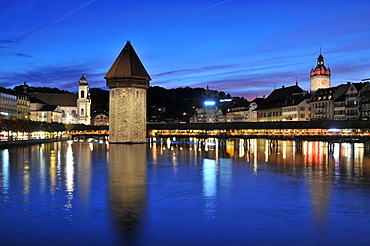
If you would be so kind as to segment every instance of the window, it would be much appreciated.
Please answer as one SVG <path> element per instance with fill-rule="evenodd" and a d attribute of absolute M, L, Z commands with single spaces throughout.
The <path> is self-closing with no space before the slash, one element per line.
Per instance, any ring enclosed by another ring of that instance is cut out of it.
<path fill-rule="evenodd" d="M 83 117 L 84 113 L 84 109 L 81 109 L 81 114 Z"/>
<path fill-rule="evenodd" d="M 81 93 L 81 98 L 84 98 L 85 96 L 84 90 L 82 90 Z"/>

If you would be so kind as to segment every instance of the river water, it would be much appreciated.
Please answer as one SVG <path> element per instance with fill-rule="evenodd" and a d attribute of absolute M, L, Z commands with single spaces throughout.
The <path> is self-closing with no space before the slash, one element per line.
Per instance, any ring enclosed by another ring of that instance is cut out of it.
<path fill-rule="evenodd" d="M 4 149 L 0 149 L 0 245 L 7 245 L 312 245 L 370 245 L 370 158 L 362 144 L 282 141 L 231 139 L 226 140 L 210 139 L 158 139 L 152 143 L 129 145 L 92 142 L 68 141 Z"/>

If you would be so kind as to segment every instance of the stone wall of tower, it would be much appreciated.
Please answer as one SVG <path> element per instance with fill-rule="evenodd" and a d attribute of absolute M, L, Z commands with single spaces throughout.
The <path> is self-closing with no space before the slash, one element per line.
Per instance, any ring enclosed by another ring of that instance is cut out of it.
<path fill-rule="evenodd" d="M 142 143 L 146 142 L 146 88 L 126 87 L 128 88 L 110 88 L 110 95 L 109 126 L 110 132 L 109 141 L 113 143 Z"/>
<path fill-rule="evenodd" d="M 310 89 L 311 93 L 313 93 L 317 91 L 318 89 L 323 88 L 330 88 L 330 76 L 326 75 L 314 75 L 316 76 L 311 76 L 310 81 Z"/>

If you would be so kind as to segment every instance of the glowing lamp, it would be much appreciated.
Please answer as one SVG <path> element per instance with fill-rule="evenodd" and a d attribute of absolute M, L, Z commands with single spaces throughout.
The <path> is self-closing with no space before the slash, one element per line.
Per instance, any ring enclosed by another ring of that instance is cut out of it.
<path fill-rule="evenodd" d="M 334 133 L 338 133 L 339 131 L 339 129 L 333 128 L 331 129 L 329 129 L 328 132 Z"/>
<path fill-rule="evenodd" d="M 206 106 L 214 106 L 215 105 L 215 101 L 205 101 L 204 104 Z"/>

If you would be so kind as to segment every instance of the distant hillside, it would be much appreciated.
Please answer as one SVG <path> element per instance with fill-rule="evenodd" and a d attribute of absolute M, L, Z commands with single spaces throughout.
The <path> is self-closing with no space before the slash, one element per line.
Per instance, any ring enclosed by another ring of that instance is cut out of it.
<path fill-rule="evenodd" d="M 189 122 L 191 116 L 195 115 L 197 109 L 203 107 L 204 99 L 211 97 L 218 101 L 221 99 L 231 98 L 231 94 L 226 94 L 222 91 L 218 91 L 212 90 L 208 91 L 203 88 L 190 88 L 190 87 L 171 89 L 167 89 L 157 86 L 149 87 L 147 93 L 148 120 L 151 121 L 154 117 L 155 121 L 167 120 L 175 120 Z M 225 113 L 227 108 L 245 106 L 249 104 L 249 102 L 243 98 L 238 97 L 234 97 L 232 102 L 220 105 L 221 110 Z M 158 120 L 158 111 L 155 109 L 159 107 L 165 107 L 165 111 Z"/>
<path fill-rule="evenodd" d="M 109 112 L 109 91 L 98 88 L 91 88 L 89 89 L 91 101 L 91 114 L 93 117 L 100 113 L 103 113 L 108 114 Z"/>
<path fill-rule="evenodd" d="M 69 91 L 63 90 L 57 88 L 43 87 L 34 87 L 30 86 L 29 85 L 28 90 L 29 93 L 33 92 L 46 93 L 67 93 L 74 94 L 70 92 Z M 23 93 L 23 86 L 24 85 L 14 86 L 13 90 L 17 91 L 15 92 Z"/>
<path fill-rule="evenodd" d="M 223 93 L 223 91 L 207 90 L 203 88 L 192 88 L 188 87 L 171 89 L 167 89 L 157 86 L 149 87 L 147 91 L 147 116 L 149 121 L 180 121 L 189 122 L 190 117 L 194 115 L 199 108 L 203 107 L 204 98 L 212 97 L 217 101 L 221 99 L 231 98 L 231 95 Z M 100 113 L 109 114 L 109 91 L 98 88 L 90 88 L 91 108 L 91 113 L 93 117 Z M 250 103 L 242 97 L 233 97 L 233 102 L 220 104 L 221 110 L 225 113 L 228 108 L 245 106 Z M 42 87 L 28 87 L 28 92 L 51 93 L 74 93 L 56 88 Z M 13 87 L 16 92 L 23 92 L 23 85 Z"/>

